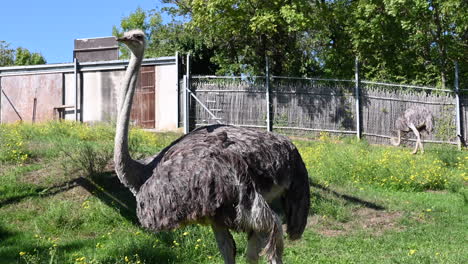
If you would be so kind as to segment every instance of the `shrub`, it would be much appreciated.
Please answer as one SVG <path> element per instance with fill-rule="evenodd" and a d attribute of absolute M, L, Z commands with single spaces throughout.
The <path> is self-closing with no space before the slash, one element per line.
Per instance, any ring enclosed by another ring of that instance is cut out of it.
<path fill-rule="evenodd" d="M 105 171 L 105 168 L 113 156 L 113 150 L 109 144 L 99 144 L 88 142 L 80 142 L 72 149 L 62 148 L 62 152 L 66 158 L 64 159 L 63 164 L 65 168 L 72 168 L 77 169 L 83 172 L 87 176 L 93 177 Z"/>

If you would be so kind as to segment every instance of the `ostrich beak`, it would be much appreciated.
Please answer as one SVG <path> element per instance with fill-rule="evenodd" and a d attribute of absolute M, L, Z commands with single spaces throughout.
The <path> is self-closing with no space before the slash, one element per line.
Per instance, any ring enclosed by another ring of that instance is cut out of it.
<path fill-rule="evenodd" d="M 116 37 L 116 41 L 121 42 L 125 42 L 129 40 L 129 38 L 124 36 L 120 37 Z"/>

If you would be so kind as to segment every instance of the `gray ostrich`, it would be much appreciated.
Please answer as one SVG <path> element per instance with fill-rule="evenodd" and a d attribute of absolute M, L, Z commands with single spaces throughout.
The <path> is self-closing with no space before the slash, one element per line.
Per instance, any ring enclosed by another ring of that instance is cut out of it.
<path fill-rule="evenodd" d="M 398 137 L 397 139 L 391 137 L 391 143 L 396 146 L 400 145 L 401 139 L 401 132 L 409 132 L 411 129 L 415 135 L 417 139 L 415 146 L 415 148 L 412 153 L 415 154 L 417 153 L 419 146 L 423 154 L 424 152 L 423 146 L 421 140 L 420 131 L 424 130 L 428 133 L 432 131 L 433 127 L 433 117 L 431 112 L 422 106 L 412 106 L 406 110 L 402 116 L 398 117 L 395 123 L 395 128 L 397 129 Z"/>
<path fill-rule="evenodd" d="M 267 132 L 225 125 L 212 125 L 199 128 L 173 142 L 154 157 L 139 161 L 131 159 L 128 148 L 128 137 L 130 113 L 138 72 L 143 58 L 145 43 L 145 34 L 140 30 L 133 30 L 125 33 L 118 41 L 125 44 L 131 50 L 131 58 L 119 94 L 114 157 L 116 173 L 120 180 L 136 197 L 138 218 L 142 226 L 152 231 L 169 230 L 191 223 L 199 223 L 211 226 L 225 263 L 231 264 L 235 263 L 236 247 L 230 230 L 245 232 L 249 235 L 246 256 L 249 263 L 257 263 L 260 255 L 264 254 L 270 263 L 282 263 L 283 241 L 282 226 L 278 216 L 269 205 L 275 200 L 281 201 L 282 209 L 287 227 L 287 233 L 290 239 L 299 239 L 305 229 L 310 201 L 310 194 L 308 174 L 299 152 L 289 139 L 283 136 Z"/>

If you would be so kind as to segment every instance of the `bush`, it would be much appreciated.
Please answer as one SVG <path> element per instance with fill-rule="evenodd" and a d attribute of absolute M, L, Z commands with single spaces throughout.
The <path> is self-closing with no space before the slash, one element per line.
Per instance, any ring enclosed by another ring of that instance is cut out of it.
<path fill-rule="evenodd" d="M 111 145 L 107 144 L 99 144 L 87 142 L 80 142 L 72 149 L 61 148 L 65 157 L 64 161 L 64 167 L 67 168 L 77 169 L 83 172 L 87 176 L 93 177 L 104 172 L 107 165 L 111 160 L 113 156 L 113 151 Z"/>

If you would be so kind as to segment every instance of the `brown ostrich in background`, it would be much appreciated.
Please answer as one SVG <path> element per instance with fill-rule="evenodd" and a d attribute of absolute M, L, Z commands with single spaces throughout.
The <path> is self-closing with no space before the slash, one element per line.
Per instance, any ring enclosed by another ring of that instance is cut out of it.
<path fill-rule="evenodd" d="M 397 139 L 391 137 L 391 143 L 396 146 L 400 145 L 401 139 L 401 132 L 406 132 L 413 131 L 417 139 L 415 146 L 415 148 L 412 153 L 415 155 L 420 147 L 422 153 L 424 153 L 424 149 L 421 141 L 421 137 L 420 132 L 424 130 L 429 133 L 433 131 L 433 118 L 432 114 L 429 110 L 422 106 L 412 106 L 406 110 L 402 116 L 398 117 L 395 123 L 395 128 L 397 129 L 398 137 Z"/>
<path fill-rule="evenodd" d="M 132 30 L 124 34 L 118 41 L 125 44 L 131 50 L 131 58 L 119 94 L 114 159 L 116 173 L 120 180 L 136 197 L 138 218 L 142 226 L 152 231 L 169 230 L 190 223 L 210 224 L 225 263 L 231 264 L 235 263 L 236 246 L 229 230 L 246 232 L 248 236 L 247 260 L 251 263 L 257 263 L 260 255 L 265 254 L 269 263 L 282 263 L 283 243 L 282 225 L 278 216 L 269 205 L 275 199 L 281 200 L 287 226 L 287 232 L 291 240 L 300 238 L 305 228 L 309 209 L 310 197 L 308 174 L 299 152 L 288 138 L 269 132 L 224 125 L 212 125 L 199 128 L 173 142 L 158 154 L 143 161 L 132 160 L 128 148 L 128 135 L 131 105 L 138 73 L 143 58 L 145 45 L 145 34 L 140 30 Z"/>

